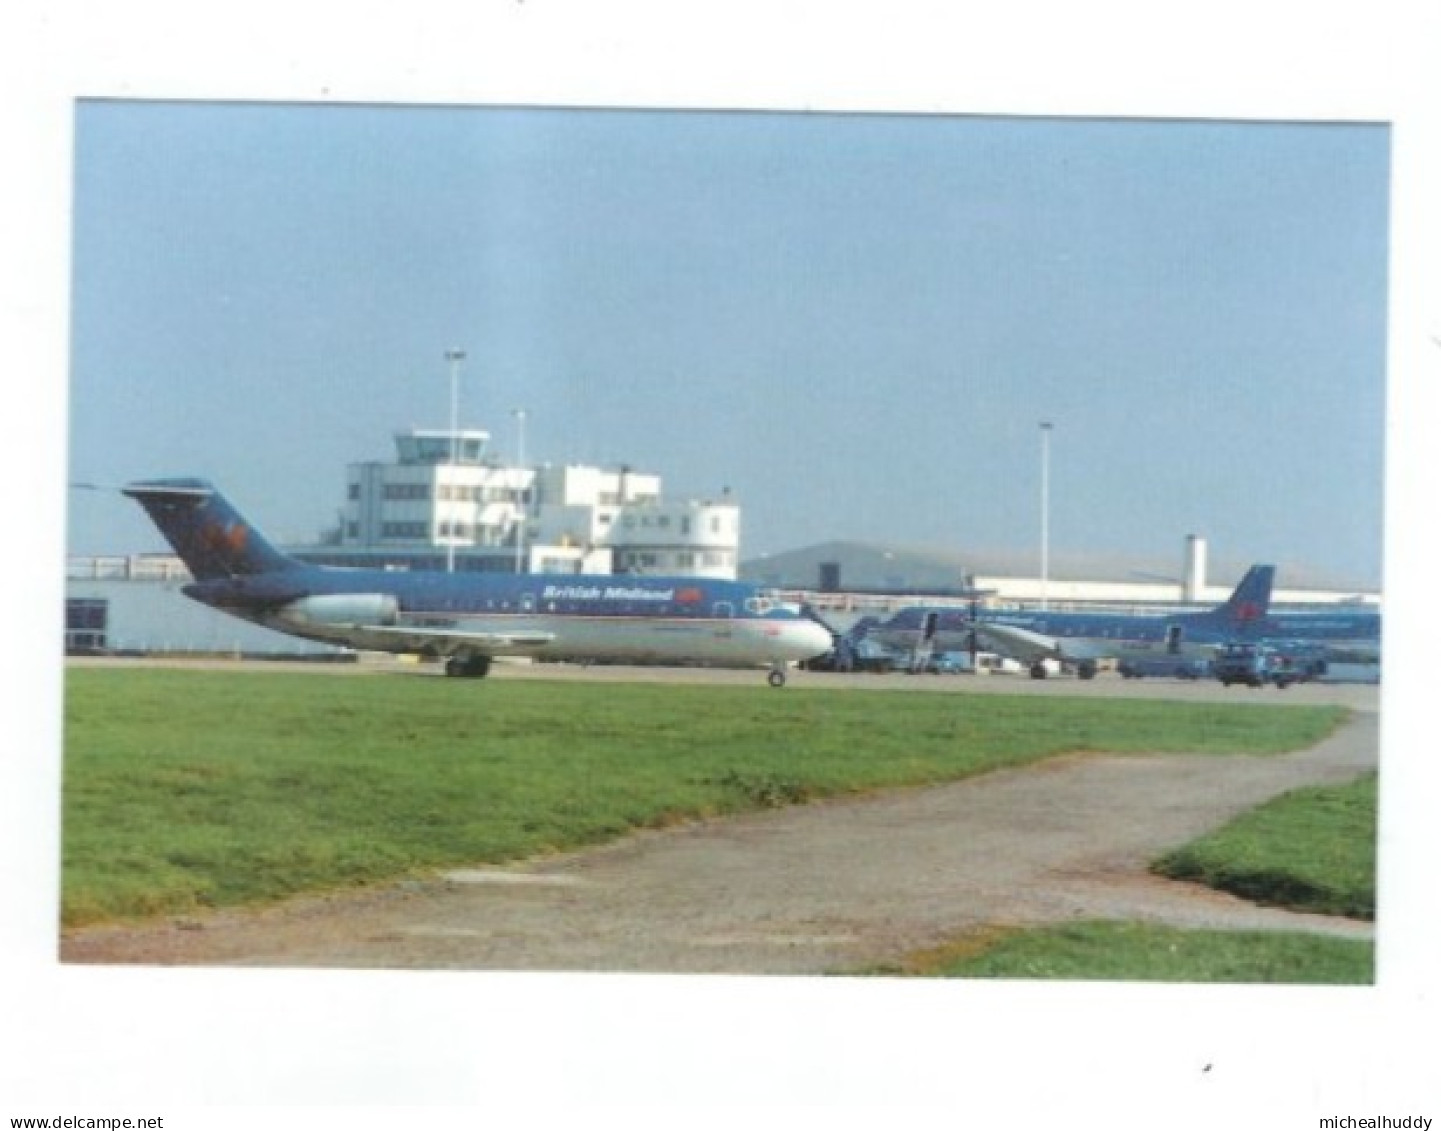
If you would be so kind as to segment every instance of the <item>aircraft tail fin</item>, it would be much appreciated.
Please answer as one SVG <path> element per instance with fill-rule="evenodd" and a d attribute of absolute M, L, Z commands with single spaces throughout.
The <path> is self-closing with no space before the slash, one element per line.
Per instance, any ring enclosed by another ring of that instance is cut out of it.
<path fill-rule="evenodd" d="M 197 580 L 263 574 L 298 568 L 301 564 L 278 551 L 240 515 L 224 496 L 204 480 L 185 478 L 132 483 L 121 490 L 138 501 Z"/>
<path fill-rule="evenodd" d="M 1212 610 L 1212 615 L 1232 625 L 1242 626 L 1265 617 L 1269 611 L 1275 571 L 1274 565 L 1256 564 L 1248 570 L 1226 602 Z"/>

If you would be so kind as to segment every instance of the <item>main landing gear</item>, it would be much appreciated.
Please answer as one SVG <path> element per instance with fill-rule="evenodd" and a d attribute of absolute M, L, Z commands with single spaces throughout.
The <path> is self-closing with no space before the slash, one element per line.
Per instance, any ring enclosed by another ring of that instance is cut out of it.
<path fill-rule="evenodd" d="M 445 672 L 448 677 L 467 678 L 483 678 L 488 674 L 491 664 L 491 658 L 487 656 L 452 656 L 445 661 Z"/>
<path fill-rule="evenodd" d="M 769 685 L 774 688 L 780 688 L 785 685 L 787 678 L 785 668 L 781 665 L 777 664 L 772 667 L 767 677 Z"/>

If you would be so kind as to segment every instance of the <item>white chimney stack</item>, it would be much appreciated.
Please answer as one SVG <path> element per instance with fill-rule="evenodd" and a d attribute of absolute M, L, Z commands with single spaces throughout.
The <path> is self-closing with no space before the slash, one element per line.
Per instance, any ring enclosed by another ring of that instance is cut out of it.
<path fill-rule="evenodd" d="M 1186 537 L 1183 571 L 1182 600 L 1187 603 L 1200 603 L 1204 601 L 1204 594 L 1206 587 L 1206 540 L 1200 536 L 1192 534 Z"/>

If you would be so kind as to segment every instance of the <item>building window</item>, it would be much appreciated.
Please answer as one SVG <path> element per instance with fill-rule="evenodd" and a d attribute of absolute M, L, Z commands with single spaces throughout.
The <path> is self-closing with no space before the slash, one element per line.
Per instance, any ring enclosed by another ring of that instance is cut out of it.
<path fill-rule="evenodd" d="M 65 648 L 67 652 L 87 652 L 104 650 L 107 646 L 108 616 L 108 601 L 103 599 L 83 598 L 70 598 L 66 602 Z"/>

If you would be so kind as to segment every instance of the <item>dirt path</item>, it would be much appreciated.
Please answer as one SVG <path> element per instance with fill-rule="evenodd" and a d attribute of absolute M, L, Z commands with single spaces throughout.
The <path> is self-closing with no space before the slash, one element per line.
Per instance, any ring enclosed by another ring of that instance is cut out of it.
<path fill-rule="evenodd" d="M 1309 750 L 1277 757 L 1173 756 L 1068 758 L 941 787 L 824 803 L 638 835 L 614 845 L 510 868 L 451 873 L 444 878 L 369 893 L 299 900 L 261 912 L 219 914 L 192 922 L 67 933 L 61 958 L 72 962 L 796 974 L 836 971 L 891 960 L 986 924 L 1035 924 L 1079 918 L 1132 918 L 1189 926 L 1298 927 L 1366 938 L 1370 925 L 1264 908 L 1146 873 L 1149 860 L 1281 792 L 1306 784 L 1346 780 L 1377 764 L 1377 716 L 1363 711 L 1329 740 Z"/>

